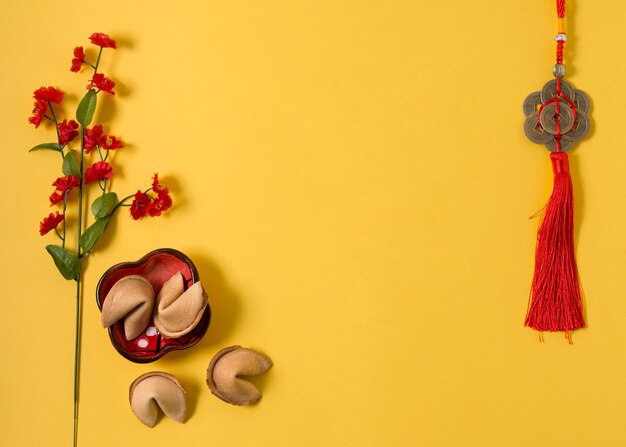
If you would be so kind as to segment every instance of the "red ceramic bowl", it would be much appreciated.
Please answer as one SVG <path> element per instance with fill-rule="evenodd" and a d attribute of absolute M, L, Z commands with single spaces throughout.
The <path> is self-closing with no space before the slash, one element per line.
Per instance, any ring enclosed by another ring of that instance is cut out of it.
<path fill-rule="evenodd" d="M 198 273 L 192 261 L 184 254 L 174 249 L 164 248 L 152 251 L 137 261 L 117 264 L 107 270 L 100 279 L 96 289 L 96 300 L 100 311 L 109 291 L 118 280 L 128 275 L 141 275 L 147 278 L 153 287 L 156 295 L 158 294 L 164 282 L 180 270 L 184 278 L 185 290 L 200 279 Z M 207 304 L 204 314 L 196 327 L 190 333 L 178 338 L 168 338 L 160 334 L 154 324 L 150 324 L 143 334 L 132 340 L 126 340 L 124 333 L 123 321 L 119 321 L 108 328 L 110 340 L 118 352 L 130 361 L 138 363 L 147 363 L 155 361 L 170 351 L 189 348 L 199 342 L 206 332 L 210 322 L 211 315 L 210 306 Z"/>

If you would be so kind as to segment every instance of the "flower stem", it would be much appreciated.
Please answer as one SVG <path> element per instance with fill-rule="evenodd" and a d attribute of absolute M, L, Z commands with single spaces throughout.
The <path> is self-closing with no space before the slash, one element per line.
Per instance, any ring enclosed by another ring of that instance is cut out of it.
<path fill-rule="evenodd" d="M 78 219 L 77 242 L 77 255 L 80 259 L 81 256 L 80 251 L 80 239 L 82 231 L 82 218 L 83 196 L 83 191 L 84 155 L 84 151 L 85 129 L 86 128 L 82 127 L 81 132 L 81 141 L 80 164 L 79 168 L 80 170 L 79 199 L 78 204 L 79 209 L 78 212 Z"/>
<path fill-rule="evenodd" d="M 77 447 L 78 421 L 78 401 L 79 379 L 80 333 L 81 313 L 80 314 L 81 300 L 80 285 L 81 279 L 81 272 L 79 269 L 76 279 L 76 294 L 75 327 L 75 345 L 74 378 L 74 446 Z M 80 178 L 79 189 L 78 214 L 77 237 L 77 244 L 76 253 L 78 258 L 81 259 L 80 240 L 82 229 L 83 184 L 84 160 L 84 151 L 85 129 L 83 126 L 81 130 Z"/>
<path fill-rule="evenodd" d="M 64 192 L 63 209 L 63 217 L 64 215 L 63 224 L 63 229 L 62 246 L 63 250 L 65 248 L 66 230 L 66 221 L 65 216 L 66 212 L 67 198 L 69 191 Z"/>
<path fill-rule="evenodd" d="M 79 343 L 80 335 L 80 287 L 81 273 L 79 272 L 76 278 L 76 301 L 75 312 L 76 316 L 75 321 L 75 349 L 74 372 L 74 426 L 73 443 L 74 447 L 77 446 L 78 422 L 78 406 L 79 372 L 79 351 L 80 347 Z"/>
<path fill-rule="evenodd" d="M 51 103 L 48 100 L 49 109 L 52 115 L 52 119 L 50 119 L 54 122 L 55 126 L 55 130 L 57 134 L 57 140 L 60 145 L 60 135 L 58 127 L 58 123 L 55 112 L 54 111 Z M 62 147 L 60 153 L 62 157 L 63 160 L 64 158 L 63 149 Z"/>
<path fill-rule="evenodd" d="M 48 102 L 49 109 L 52 115 L 52 120 L 54 121 L 55 125 L 55 126 L 59 124 L 58 123 L 55 112 L 54 111 L 51 102 Z M 57 130 L 57 136 L 58 134 L 58 127 Z"/>
<path fill-rule="evenodd" d="M 111 213 L 112 214 L 121 206 L 131 206 L 129 205 L 125 205 L 124 202 L 129 199 L 134 197 L 135 195 L 136 194 L 132 194 L 122 199 L 116 204 Z"/>
<path fill-rule="evenodd" d="M 100 47 L 100 48 L 97 59 L 95 66 L 93 67 L 94 69 L 94 76 L 97 72 L 100 61 L 101 56 L 103 48 L 104 47 Z"/>

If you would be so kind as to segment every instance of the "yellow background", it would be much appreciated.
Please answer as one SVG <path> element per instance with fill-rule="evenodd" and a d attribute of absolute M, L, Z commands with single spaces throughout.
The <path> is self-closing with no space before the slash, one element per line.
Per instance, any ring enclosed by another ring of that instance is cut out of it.
<path fill-rule="evenodd" d="M 97 118 L 129 145 L 116 153 L 114 191 L 124 195 L 148 186 L 155 170 L 174 193 L 175 207 L 162 218 L 132 222 L 124 208 L 88 260 L 86 269 L 79 441 L 81 446 L 249 446 L 560 446 L 626 446 L 624 426 L 626 318 L 624 202 L 626 154 L 623 135 L 626 106 L 625 3 L 614 0 L 568 2 L 567 79 L 593 99 L 591 136 L 571 153 L 576 202 L 576 242 L 589 328 L 575 333 L 569 346 L 561 334 L 546 334 L 544 344 L 523 323 L 531 278 L 537 221 L 526 220 L 546 202 L 552 183 L 547 150 L 525 140 L 521 101 L 551 78 L 556 27 L 554 1 L 255 1 L 135 2 L 113 1 L 4 2 L 0 19 L 0 106 L 3 161 L 0 168 L 2 199 L 1 269 L 0 446 L 67 446 L 71 443 L 74 284 L 61 279 L 44 247 L 56 238 L 38 235 L 38 222 L 50 212 L 47 198 L 60 168 L 57 154 L 26 152 L 35 144 L 54 140 L 52 129 L 28 125 L 33 89 L 52 84 L 68 92 L 64 115 L 70 117 L 90 75 L 70 73 L 71 50 L 95 31 L 107 32 L 120 42 L 118 51 L 105 50 L 101 69 L 118 83 L 115 101 L 101 101 Z M 101 326 L 93 292 L 102 272 L 115 263 L 134 260 L 157 247 L 176 247 L 196 261 L 215 314 L 207 335 L 197 347 L 143 366 L 118 356 Z M 233 343 L 267 352 L 276 365 L 258 382 L 265 396 L 256 407 L 235 408 L 211 396 L 203 380 L 212 354 Z M 156 368 L 178 375 L 190 393 L 191 416 L 183 426 L 164 418 L 153 430 L 141 425 L 128 408 L 127 388 L 138 375 Z"/>

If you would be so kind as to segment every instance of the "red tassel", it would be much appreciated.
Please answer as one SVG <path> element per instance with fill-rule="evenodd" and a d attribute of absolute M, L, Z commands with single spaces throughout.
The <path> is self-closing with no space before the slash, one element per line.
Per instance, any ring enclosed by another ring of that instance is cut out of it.
<path fill-rule="evenodd" d="M 579 282 L 574 250 L 573 211 L 573 191 L 567 154 L 563 152 L 554 152 L 550 154 L 554 175 L 554 189 L 546 207 L 538 232 L 535 259 L 535 267 L 530 300 L 525 325 L 539 331 L 565 331 L 567 337 L 569 331 L 585 327 Z"/>

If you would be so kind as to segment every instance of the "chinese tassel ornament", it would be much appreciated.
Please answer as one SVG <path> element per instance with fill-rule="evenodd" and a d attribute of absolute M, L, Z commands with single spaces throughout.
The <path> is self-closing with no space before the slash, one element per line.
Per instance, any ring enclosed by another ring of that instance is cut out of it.
<path fill-rule="evenodd" d="M 552 70 L 555 79 L 546 83 L 541 91 L 531 93 L 524 102 L 523 110 L 526 117 L 524 128 L 526 136 L 534 143 L 543 144 L 551 151 L 550 156 L 554 177 L 554 185 L 551 197 L 543 210 L 537 236 L 534 273 L 525 325 L 538 331 L 562 331 L 571 344 L 571 331 L 585 327 L 581 292 L 575 257 L 574 232 L 573 190 L 567 152 L 578 141 L 588 134 L 590 127 L 589 113 L 590 109 L 590 99 L 584 92 L 575 89 L 563 79 L 566 71 L 563 61 L 563 47 L 567 39 L 565 27 L 565 0 L 557 0 L 558 32 L 556 36 L 556 63 Z"/>

